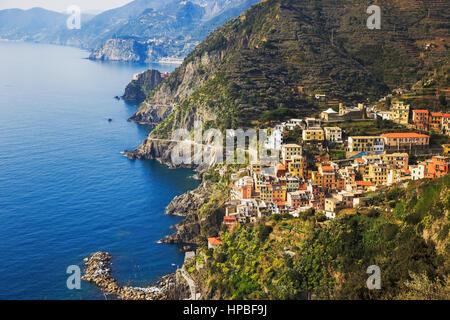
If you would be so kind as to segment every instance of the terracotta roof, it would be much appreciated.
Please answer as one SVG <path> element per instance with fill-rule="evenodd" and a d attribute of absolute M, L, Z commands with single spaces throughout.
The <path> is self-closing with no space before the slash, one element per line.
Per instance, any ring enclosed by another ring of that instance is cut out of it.
<path fill-rule="evenodd" d="M 382 137 L 389 138 L 429 138 L 429 136 L 424 134 L 420 134 L 412 132 L 408 132 L 410 133 L 389 133 L 381 134 Z"/>
<path fill-rule="evenodd" d="M 216 237 L 211 237 L 213 238 L 208 238 L 208 242 L 212 245 L 218 245 L 222 244 L 222 243 L 221 239 Z"/>
<path fill-rule="evenodd" d="M 450 113 L 435 112 L 431 112 L 431 115 L 434 116 L 446 117 L 450 117 Z"/>
<path fill-rule="evenodd" d="M 321 169 L 322 167 L 322 171 L 334 171 L 334 168 L 330 166 L 322 166 Z"/>
<path fill-rule="evenodd" d="M 368 181 L 356 181 L 356 185 L 359 186 L 371 186 L 373 185 L 372 182 Z"/>
<path fill-rule="evenodd" d="M 277 166 L 277 170 L 285 170 L 286 169 L 284 165 L 280 164 Z"/>
<path fill-rule="evenodd" d="M 420 110 L 418 109 L 414 110 L 413 111 L 413 112 L 420 113 L 427 113 L 430 111 L 421 109 Z"/>

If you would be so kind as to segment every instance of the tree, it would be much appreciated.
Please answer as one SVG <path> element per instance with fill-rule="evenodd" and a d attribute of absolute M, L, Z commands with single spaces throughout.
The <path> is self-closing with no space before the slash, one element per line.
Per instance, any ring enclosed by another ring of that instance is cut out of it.
<path fill-rule="evenodd" d="M 447 105 L 446 96 L 442 94 L 439 97 L 439 102 L 442 108 L 442 109 L 446 110 Z"/>

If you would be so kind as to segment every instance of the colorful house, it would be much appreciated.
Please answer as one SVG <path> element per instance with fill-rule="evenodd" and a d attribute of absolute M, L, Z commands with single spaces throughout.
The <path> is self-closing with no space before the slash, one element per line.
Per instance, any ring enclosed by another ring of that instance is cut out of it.
<path fill-rule="evenodd" d="M 425 176 L 427 178 L 438 178 L 449 173 L 450 161 L 450 157 L 440 156 L 435 156 L 430 159 L 426 161 Z"/>
<path fill-rule="evenodd" d="M 349 157 L 359 153 L 364 152 L 368 154 L 380 154 L 384 152 L 384 139 L 380 136 L 352 136 L 348 138 L 348 145 L 347 150 Z"/>
<path fill-rule="evenodd" d="M 393 121 L 400 124 L 407 125 L 409 120 L 409 117 L 410 105 L 404 105 L 404 102 L 400 101 L 395 101 L 397 102 L 394 102 L 391 108 L 391 109 L 393 113 Z"/>
<path fill-rule="evenodd" d="M 416 129 L 424 131 L 428 131 L 429 129 L 429 111 L 427 110 L 413 110 L 412 113 L 412 119 L 413 125 Z"/>

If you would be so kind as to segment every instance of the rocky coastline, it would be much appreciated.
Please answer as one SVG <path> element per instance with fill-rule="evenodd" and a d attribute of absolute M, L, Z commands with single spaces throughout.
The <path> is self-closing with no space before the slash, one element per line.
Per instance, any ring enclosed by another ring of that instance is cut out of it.
<path fill-rule="evenodd" d="M 195 189 L 187 192 L 179 196 L 176 196 L 169 204 L 166 208 L 166 214 L 171 215 L 185 217 L 193 213 L 197 212 L 205 202 L 207 202 L 211 194 L 212 188 L 212 183 L 207 181 L 206 181 L 201 184 Z"/>
<path fill-rule="evenodd" d="M 188 141 L 176 141 L 165 139 L 161 139 L 147 138 L 136 150 L 125 150 L 123 153 L 131 160 L 135 160 L 137 159 L 142 160 L 146 159 L 151 160 L 155 160 L 162 164 L 174 169 L 177 168 L 187 168 L 195 170 L 197 174 L 193 177 L 200 180 L 202 174 L 215 164 L 213 161 L 209 162 L 193 161 L 189 164 L 177 164 L 172 161 L 172 150 L 181 143 L 187 143 L 193 148 L 192 142 Z"/>
<path fill-rule="evenodd" d="M 106 252 L 95 252 L 88 258 L 83 259 L 85 267 L 84 274 L 81 279 L 95 284 L 105 295 L 110 295 L 117 299 L 124 300 L 156 300 L 179 299 L 188 296 L 188 286 L 177 273 L 171 273 L 161 278 L 154 286 L 143 287 L 121 286 L 111 274 L 112 257 L 110 253 Z"/>

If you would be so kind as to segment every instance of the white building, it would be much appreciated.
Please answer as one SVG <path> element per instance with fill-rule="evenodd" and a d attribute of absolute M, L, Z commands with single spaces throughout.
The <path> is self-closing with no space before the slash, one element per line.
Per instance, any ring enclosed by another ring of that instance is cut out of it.
<path fill-rule="evenodd" d="M 419 180 L 424 178 L 425 176 L 425 165 L 423 164 L 419 164 L 417 165 L 411 165 L 409 166 L 409 170 L 411 173 L 411 180 Z"/>
<path fill-rule="evenodd" d="M 384 120 L 390 120 L 392 121 L 394 119 L 394 115 L 392 111 L 378 111 L 377 113 L 376 111 L 376 116 L 379 117 Z"/>
<path fill-rule="evenodd" d="M 283 143 L 283 134 L 281 130 L 276 129 L 271 132 L 271 134 L 267 137 L 266 142 L 266 148 L 274 150 L 281 150 L 281 147 Z"/>
<path fill-rule="evenodd" d="M 332 142 L 341 143 L 342 141 L 342 129 L 338 127 L 324 127 L 325 135 L 325 139 L 328 141 Z"/>
<path fill-rule="evenodd" d="M 304 126 L 303 120 L 301 119 L 291 119 L 285 123 L 284 124 L 285 129 L 290 131 L 295 129 L 297 127 L 303 128 Z"/>

